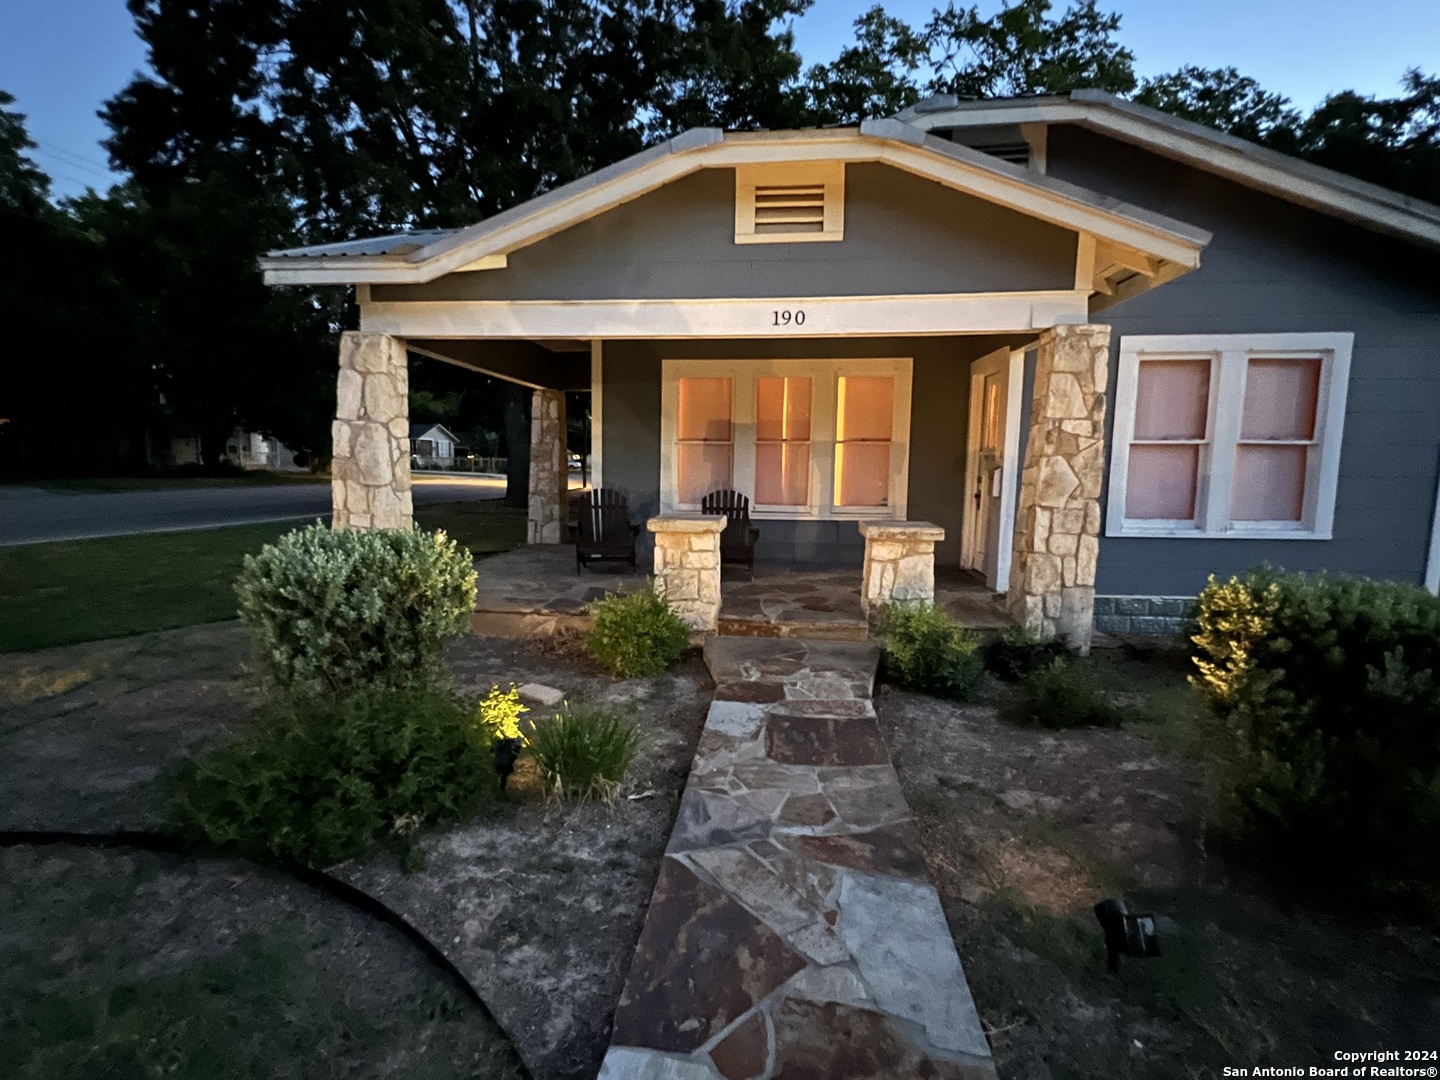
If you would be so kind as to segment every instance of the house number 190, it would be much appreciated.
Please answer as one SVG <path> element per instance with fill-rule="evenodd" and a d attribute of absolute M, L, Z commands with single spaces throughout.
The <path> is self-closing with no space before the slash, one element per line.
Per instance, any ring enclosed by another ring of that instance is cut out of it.
<path fill-rule="evenodd" d="M 794 310 L 773 310 L 773 326 L 799 326 L 804 325 L 806 318 L 806 312 L 801 309 Z"/>

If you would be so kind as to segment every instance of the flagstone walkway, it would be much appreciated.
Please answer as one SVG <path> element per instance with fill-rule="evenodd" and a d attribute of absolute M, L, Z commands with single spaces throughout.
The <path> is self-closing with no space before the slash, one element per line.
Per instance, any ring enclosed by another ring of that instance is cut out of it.
<path fill-rule="evenodd" d="M 870 702 L 878 651 L 868 643 L 712 636 L 705 655 L 717 688 L 619 1006 L 600 1080 L 871 1080 L 924 1077 L 933 1080 L 995 1080 L 990 1053 L 935 889 L 925 880 L 925 865 L 910 837 L 909 814 Z"/>

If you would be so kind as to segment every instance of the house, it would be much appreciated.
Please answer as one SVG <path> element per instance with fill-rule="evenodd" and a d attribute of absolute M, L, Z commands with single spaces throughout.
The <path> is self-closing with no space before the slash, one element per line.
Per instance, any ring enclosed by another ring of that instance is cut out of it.
<path fill-rule="evenodd" d="M 262 261 L 270 284 L 354 285 L 362 328 L 342 344 L 335 520 L 359 526 L 402 525 L 410 511 L 383 458 L 402 459 L 385 423 L 404 414 L 405 355 L 439 358 L 533 388 L 531 540 L 559 542 L 565 390 L 591 393 L 594 482 L 625 491 L 635 520 L 692 513 L 707 490 L 734 487 L 753 499 L 761 561 L 857 567 L 883 522 L 927 521 L 937 563 L 973 569 L 1027 625 L 1087 642 L 1091 627 L 1133 631 L 1169 629 L 1212 572 L 1230 574 L 1263 563 L 1440 585 L 1437 490 L 1440 467 L 1440 209 L 1101 93 L 992 101 L 927 100 L 895 117 L 832 130 L 730 133 L 696 129 L 471 227 L 274 252 Z"/>
<path fill-rule="evenodd" d="M 453 468 L 459 440 L 443 425 L 428 423 L 409 423 L 409 435 L 412 466 L 419 468 Z"/>

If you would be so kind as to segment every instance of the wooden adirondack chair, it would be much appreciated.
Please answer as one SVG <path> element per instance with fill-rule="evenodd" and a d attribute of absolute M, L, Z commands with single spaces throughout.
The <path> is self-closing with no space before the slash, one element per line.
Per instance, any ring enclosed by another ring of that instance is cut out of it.
<path fill-rule="evenodd" d="M 761 531 L 752 525 L 749 514 L 750 503 L 748 497 L 734 490 L 722 489 L 707 494 L 702 500 L 701 509 L 703 514 L 727 517 L 727 525 L 720 534 L 721 562 L 745 566 L 753 579 L 755 545 Z"/>
<path fill-rule="evenodd" d="M 586 564 L 603 561 L 628 562 L 633 573 L 636 568 L 636 542 L 641 527 L 630 523 L 628 515 L 628 501 L 623 493 L 610 489 L 601 488 L 589 492 L 580 497 L 576 545 L 577 575 Z"/>

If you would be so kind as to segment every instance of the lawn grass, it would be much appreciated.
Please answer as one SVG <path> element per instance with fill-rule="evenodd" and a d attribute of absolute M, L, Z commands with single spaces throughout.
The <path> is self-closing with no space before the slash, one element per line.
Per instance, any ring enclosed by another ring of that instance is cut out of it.
<path fill-rule="evenodd" d="M 243 474 L 222 476 L 165 476 L 57 478 L 14 481 L 6 481 L 7 485 L 30 487 L 61 493 L 104 493 L 268 486 L 300 484 L 330 484 L 330 475 L 305 472 L 279 472 L 261 469 L 247 471 Z"/>
<path fill-rule="evenodd" d="M 39 544 L 0 548 L 0 652 L 26 651 L 234 618 L 236 607 L 232 584 L 245 556 L 297 526 L 294 521 Z M 428 529 L 442 528 L 478 556 L 518 547 L 524 540 L 525 512 L 493 502 L 462 502 L 419 507 L 415 514 L 418 525 Z"/>

